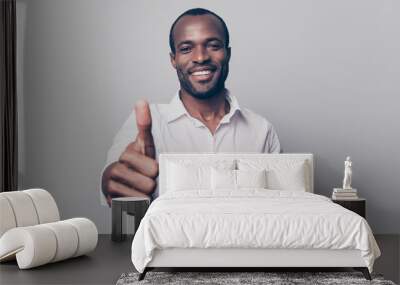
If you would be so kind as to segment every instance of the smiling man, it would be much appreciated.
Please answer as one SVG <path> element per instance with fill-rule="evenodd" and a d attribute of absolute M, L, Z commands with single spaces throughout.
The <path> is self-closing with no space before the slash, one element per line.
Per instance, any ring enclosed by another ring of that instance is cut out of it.
<path fill-rule="evenodd" d="M 235 96 L 224 87 L 229 71 L 229 63 L 231 56 L 231 48 L 229 44 L 229 32 L 223 19 L 209 10 L 197 8 L 186 11 L 180 15 L 171 26 L 169 40 L 171 50 L 170 54 L 171 64 L 176 70 L 180 84 L 180 88 L 169 104 L 153 104 L 149 106 L 147 102 L 142 100 L 136 104 L 135 111 L 128 118 L 116 136 L 107 156 L 107 162 L 102 177 L 102 199 L 110 205 L 111 198 L 119 196 L 150 196 L 157 198 L 158 154 L 164 152 L 243 152 L 280 153 L 280 144 L 277 135 L 272 125 L 263 117 L 247 109 L 240 107 Z M 254 94 L 245 94 L 245 96 L 257 96 Z"/>

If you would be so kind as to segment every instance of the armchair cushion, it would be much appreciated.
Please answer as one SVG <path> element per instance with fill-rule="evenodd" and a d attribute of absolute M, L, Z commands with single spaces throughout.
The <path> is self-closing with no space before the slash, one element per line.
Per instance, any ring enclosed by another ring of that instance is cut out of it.
<path fill-rule="evenodd" d="M 77 218 L 61 221 L 57 205 L 51 194 L 45 190 L 41 189 L 28 189 L 30 190 L 7 192 L 0 193 L 0 262 L 8 260 L 16 259 L 20 269 L 25 269 L 82 255 L 94 250 L 97 244 L 98 234 L 97 229 L 94 223 L 88 219 L 84 218 Z"/>
<path fill-rule="evenodd" d="M 85 218 L 76 218 L 52 223 L 31 226 L 14 228 L 6 232 L 0 239 L 0 261 L 12 259 L 15 256 L 20 269 L 27 269 L 45 264 L 83 255 L 91 251 L 96 247 L 98 239 L 98 233 L 96 227 L 93 222 Z"/>

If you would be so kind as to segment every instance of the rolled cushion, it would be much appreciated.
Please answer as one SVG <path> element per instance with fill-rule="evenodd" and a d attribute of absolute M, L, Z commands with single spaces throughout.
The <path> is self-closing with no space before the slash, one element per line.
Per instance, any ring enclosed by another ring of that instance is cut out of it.
<path fill-rule="evenodd" d="M 0 238 L 0 261 L 7 260 L 16 255 L 17 262 L 20 269 L 26 269 L 42 265 L 47 263 L 54 262 L 85 254 L 93 250 L 97 246 L 98 233 L 95 224 L 91 221 L 85 218 L 75 218 L 73 219 L 26 227 L 20 227 L 9 230 Z"/>
<path fill-rule="evenodd" d="M 39 224 L 49 223 L 59 221 L 60 219 L 58 208 L 54 199 L 51 194 L 47 191 L 43 189 L 29 189 L 27 190 L 21 191 L 29 195 L 33 202 L 38 216 Z"/>
<path fill-rule="evenodd" d="M 55 262 L 69 258 L 75 255 L 76 251 L 77 251 L 78 247 L 79 240 L 78 233 L 72 225 L 63 221 L 45 224 L 42 226 L 49 228 L 54 234 L 56 238 L 57 246 L 55 254 L 51 262 Z"/>
<path fill-rule="evenodd" d="M 52 230 L 42 225 L 38 225 L 34 226 L 13 228 L 5 233 L 0 239 L 0 261 L 12 259 L 13 256 L 16 255 L 17 262 L 20 269 L 26 269 L 42 265 L 51 262 L 56 252 L 57 246 L 57 240 Z"/>
<path fill-rule="evenodd" d="M 60 219 L 58 208 L 54 199 L 50 193 L 43 189 L 30 189 L 22 191 L 13 191 L 0 193 L 0 211 L 1 215 L 0 228 L 0 237 L 8 230 L 15 227 L 21 227 L 59 221 Z"/>
<path fill-rule="evenodd" d="M 8 199 L 1 195 L 0 196 L 0 237 L 8 230 L 17 227 L 16 222 L 12 207 Z"/>
<path fill-rule="evenodd" d="M 95 225 L 91 220 L 84 218 L 74 218 L 67 220 L 63 221 L 63 222 L 71 224 L 75 229 L 77 231 L 79 240 L 77 249 L 74 255 L 74 257 L 82 255 L 94 250 L 97 244 L 98 238 L 98 233 L 97 229 Z"/>
<path fill-rule="evenodd" d="M 13 211 L 17 227 L 31 226 L 39 223 L 39 221 L 35 206 L 30 196 L 22 191 L 15 191 L 11 192 L 4 192 L 0 194 L 7 199 Z"/>

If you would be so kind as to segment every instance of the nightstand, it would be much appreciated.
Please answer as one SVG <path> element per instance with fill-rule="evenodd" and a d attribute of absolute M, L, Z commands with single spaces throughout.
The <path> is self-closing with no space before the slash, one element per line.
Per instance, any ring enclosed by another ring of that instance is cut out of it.
<path fill-rule="evenodd" d="M 333 202 L 338 204 L 345 208 L 354 212 L 358 214 L 364 218 L 366 218 L 366 199 L 362 198 L 356 198 L 358 199 L 350 200 L 344 200 L 332 199 Z"/>
<path fill-rule="evenodd" d="M 124 241 L 127 235 L 123 234 L 125 226 L 123 222 L 123 216 L 124 212 L 127 214 L 135 217 L 135 233 L 138 228 L 140 223 L 148 208 L 150 204 L 150 199 L 141 197 L 122 197 L 118 198 L 112 198 L 112 234 L 111 236 L 113 241 Z"/>

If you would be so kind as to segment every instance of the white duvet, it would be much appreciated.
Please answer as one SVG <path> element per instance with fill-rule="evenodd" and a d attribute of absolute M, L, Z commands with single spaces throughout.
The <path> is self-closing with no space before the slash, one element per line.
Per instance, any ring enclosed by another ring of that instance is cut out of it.
<path fill-rule="evenodd" d="M 365 219 L 354 213 L 334 203 L 326 197 L 305 192 L 251 189 L 239 191 L 220 193 L 218 197 L 203 192 L 200 196 L 198 191 L 187 191 L 166 193 L 154 201 L 149 208 L 139 227 L 132 244 L 132 261 L 136 269 L 141 273 L 152 258 L 155 249 L 175 248 L 265 248 L 338 249 L 359 249 L 367 266 L 372 273 L 373 261 L 380 256 L 380 252 L 369 226 Z"/>

